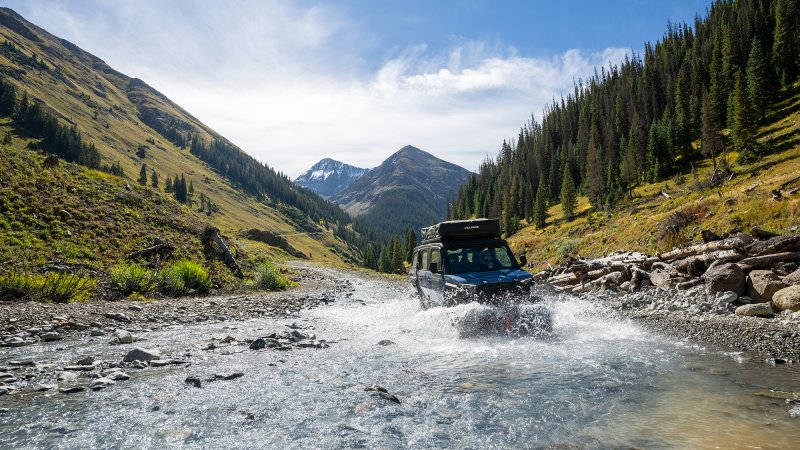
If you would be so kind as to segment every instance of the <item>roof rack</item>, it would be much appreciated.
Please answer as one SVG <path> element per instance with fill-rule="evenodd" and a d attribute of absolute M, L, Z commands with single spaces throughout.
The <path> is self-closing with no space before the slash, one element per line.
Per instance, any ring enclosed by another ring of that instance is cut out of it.
<path fill-rule="evenodd" d="M 479 238 L 499 238 L 501 233 L 500 228 L 500 223 L 498 219 L 482 219 L 446 221 L 429 227 L 425 227 L 421 229 L 422 239 L 422 244 L 452 240 L 472 239 Z"/>

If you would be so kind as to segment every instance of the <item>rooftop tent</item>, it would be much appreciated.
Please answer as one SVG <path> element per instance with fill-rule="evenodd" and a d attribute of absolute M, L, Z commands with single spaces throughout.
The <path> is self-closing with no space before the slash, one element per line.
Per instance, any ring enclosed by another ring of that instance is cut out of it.
<path fill-rule="evenodd" d="M 422 228 L 422 239 L 423 243 L 447 240 L 484 238 L 495 238 L 500 237 L 500 222 L 496 219 L 476 219 L 474 220 L 467 220 L 447 221 L 428 227 Z"/>

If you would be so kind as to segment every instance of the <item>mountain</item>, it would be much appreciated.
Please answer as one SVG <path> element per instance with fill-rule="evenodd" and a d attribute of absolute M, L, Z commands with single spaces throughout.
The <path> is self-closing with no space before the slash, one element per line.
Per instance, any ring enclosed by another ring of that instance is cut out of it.
<path fill-rule="evenodd" d="M 392 155 L 376 168 L 369 170 L 343 190 L 329 199 L 341 206 L 362 224 L 368 224 L 384 233 L 399 234 L 409 227 L 416 231 L 421 227 L 444 219 L 447 213 L 447 201 L 456 197 L 459 187 L 465 183 L 472 173 L 461 167 L 438 158 L 409 144 Z"/>
<path fill-rule="evenodd" d="M 50 260 L 68 260 L 98 266 L 103 258 L 115 258 L 150 245 L 158 233 L 170 234 L 164 228 L 135 228 L 142 220 L 157 224 L 169 223 L 170 230 L 183 234 L 191 232 L 182 223 L 210 224 L 240 242 L 253 258 L 289 258 L 292 252 L 335 263 L 356 260 L 361 245 L 352 229 L 351 218 L 336 205 L 295 184 L 288 177 L 259 162 L 146 83 L 116 71 L 99 58 L 25 20 L 10 8 L 0 8 L 0 81 L 3 86 L 0 105 L 0 132 L 4 137 L 4 158 L 19 158 L 5 167 L 24 168 L 23 161 L 36 161 L 50 153 L 70 162 L 63 166 L 70 174 L 71 185 L 59 178 L 60 169 L 45 173 L 37 179 L 38 199 L 50 192 L 80 192 L 80 196 L 59 194 L 47 200 L 12 203 L 0 201 L 0 214 L 8 228 L 0 235 L 3 263 L 28 264 Z M 119 207 L 113 220 L 86 208 L 79 198 L 104 199 L 124 198 L 131 195 L 155 206 L 144 212 L 138 199 Z M 245 230 L 267 230 L 287 241 L 286 249 L 247 240 Z M 80 217 L 68 230 L 48 232 L 61 226 L 40 218 L 54 215 Z M 83 233 L 105 237 L 108 253 L 89 248 Z M 185 180 L 181 188 L 165 192 L 165 181 Z M 141 171 L 148 180 L 140 187 L 137 182 Z M 158 187 L 151 187 L 154 171 L 158 176 Z M 24 181 L 24 174 L 5 174 Z M 159 209 L 170 216 L 158 218 Z M 103 183 L 104 193 L 95 189 Z"/>
<path fill-rule="evenodd" d="M 329 158 L 325 158 L 312 166 L 307 172 L 295 179 L 295 183 L 311 190 L 326 199 L 338 193 L 347 187 L 368 170 L 346 164 Z"/>

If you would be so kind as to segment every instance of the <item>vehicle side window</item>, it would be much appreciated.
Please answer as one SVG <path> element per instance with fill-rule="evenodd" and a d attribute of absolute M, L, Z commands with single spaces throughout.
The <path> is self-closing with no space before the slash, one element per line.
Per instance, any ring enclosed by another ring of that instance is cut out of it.
<path fill-rule="evenodd" d="M 436 264 L 439 270 L 441 271 L 442 269 L 440 251 L 439 249 L 431 249 L 430 263 L 432 264 Z"/>
<path fill-rule="evenodd" d="M 412 261 L 410 266 L 413 268 L 418 270 L 420 268 L 419 261 L 419 251 L 414 251 Z"/>
<path fill-rule="evenodd" d="M 511 252 L 504 247 L 498 247 L 494 249 L 495 256 L 500 263 L 501 267 L 513 267 L 514 265 L 511 259 Z"/>
<path fill-rule="evenodd" d="M 422 249 L 421 251 L 420 249 L 421 257 L 421 264 L 419 267 L 424 270 L 428 270 L 428 268 L 429 254 L 428 249 Z"/>

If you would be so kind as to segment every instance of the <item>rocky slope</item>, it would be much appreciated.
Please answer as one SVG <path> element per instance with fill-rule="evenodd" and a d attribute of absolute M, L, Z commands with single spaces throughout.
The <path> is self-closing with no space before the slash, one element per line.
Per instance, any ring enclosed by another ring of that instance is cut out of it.
<path fill-rule="evenodd" d="M 410 145 L 402 148 L 377 167 L 368 171 L 342 191 L 330 199 L 334 202 L 340 204 L 348 213 L 389 233 L 399 233 L 409 227 L 415 229 L 445 219 L 448 199 L 454 198 L 459 188 L 471 174 L 468 170 L 440 159 L 424 151 Z"/>
<path fill-rule="evenodd" d="M 307 172 L 295 179 L 295 183 L 311 190 L 324 198 L 328 198 L 340 192 L 345 189 L 368 170 L 349 165 L 329 158 L 325 158 L 312 166 Z"/>

